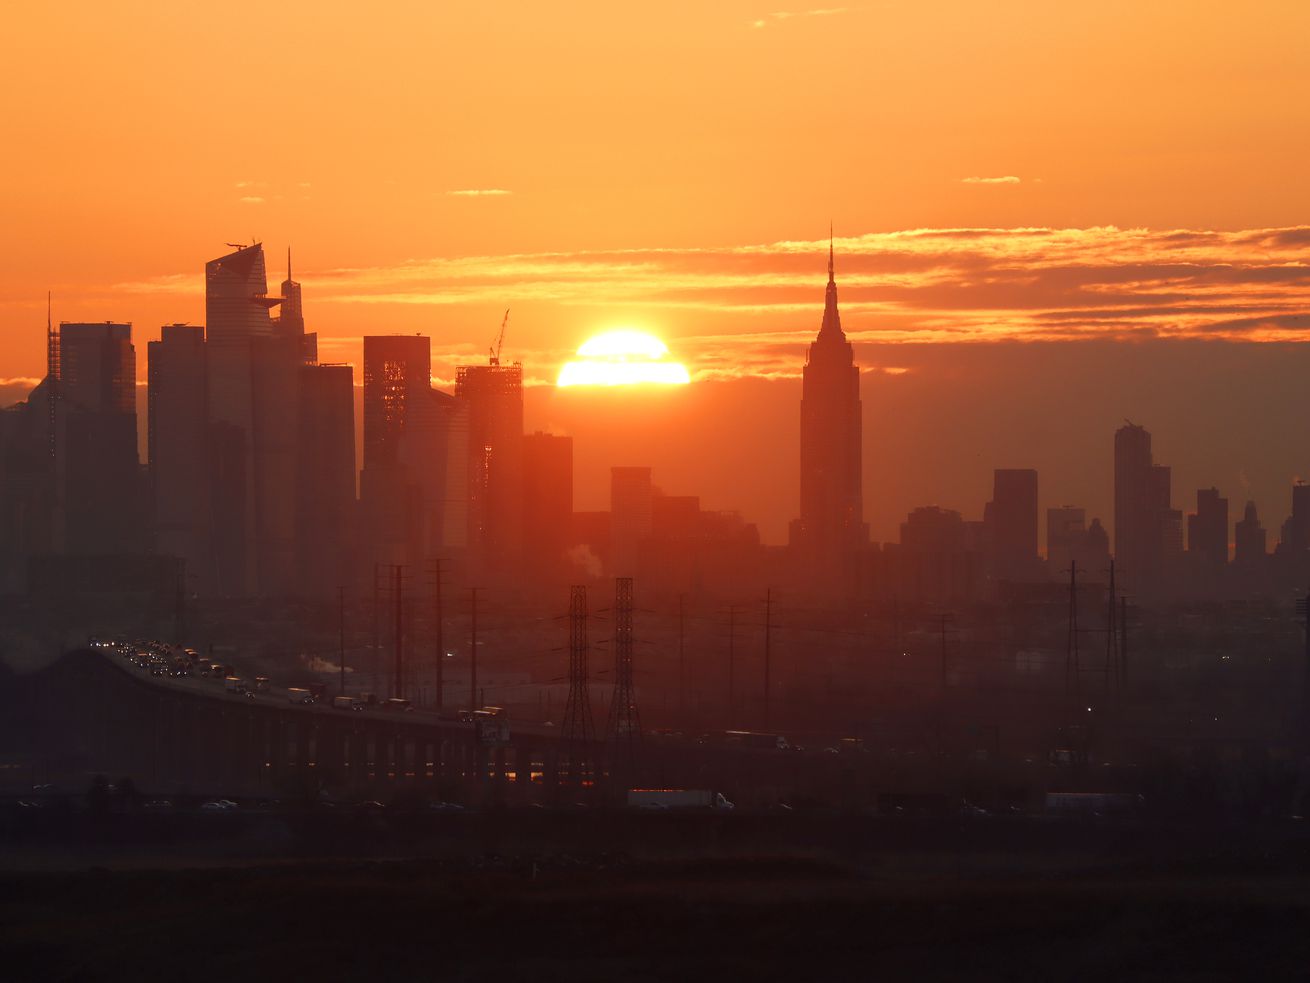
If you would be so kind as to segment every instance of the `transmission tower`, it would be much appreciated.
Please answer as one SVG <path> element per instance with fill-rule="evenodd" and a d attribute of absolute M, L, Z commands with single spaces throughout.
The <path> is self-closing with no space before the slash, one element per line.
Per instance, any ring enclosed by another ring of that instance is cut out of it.
<path fill-rule="evenodd" d="M 589 697 L 589 645 L 587 631 L 587 590 L 585 586 L 572 586 L 569 619 L 570 625 L 569 676 L 570 689 L 565 711 L 562 732 L 569 764 L 568 781 L 573 784 L 582 784 L 585 780 L 595 738 L 594 726 Z"/>
<path fill-rule="evenodd" d="M 633 683 L 633 581 L 630 577 L 616 578 L 615 628 L 615 681 L 608 722 L 608 738 L 612 746 L 614 766 L 626 765 L 630 771 L 635 762 L 636 749 L 641 739 L 641 726 Z"/>

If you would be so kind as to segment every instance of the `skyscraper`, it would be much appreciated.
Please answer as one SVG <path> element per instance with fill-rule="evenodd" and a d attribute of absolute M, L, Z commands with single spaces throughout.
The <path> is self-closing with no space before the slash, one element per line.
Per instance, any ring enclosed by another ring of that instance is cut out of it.
<path fill-rule="evenodd" d="M 64 516 L 64 547 L 68 553 L 93 554 L 139 552 L 142 519 L 135 396 L 135 351 L 131 341 L 131 325 L 115 323 L 64 323 L 60 324 L 58 334 L 59 357 L 58 380 L 64 410 L 57 447 Z"/>
<path fill-rule="evenodd" d="M 465 408 L 454 398 L 430 387 L 430 339 L 426 336 L 366 336 L 364 340 L 364 451 L 360 485 L 366 560 L 415 566 L 438 554 L 462 547 L 464 543 L 464 486 L 467 420 Z"/>
<path fill-rule="evenodd" d="M 307 364 L 314 364 L 318 362 L 317 341 L 317 333 L 306 333 L 303 313 L 301 284 L 292 279 L 291 260 L 291 252 L 289 247 L 287 253 L 287 275 L 281 286 L 281 303 L 279 315 L 274 322 L 275 333 L 294 339 L 300 346 L 302 360 Z"/>
<path fill-rule="evenodd" d="M 1047 561 L 1049 574 L 1057 580 L 1069 569 L 1071 561 L 1080 556 L 1086 536 L 1085 509 L 1071 506 L 1047 508 Z"/>
<path fill-rule="evenodd" d="M 213 588 L 206 369 L 206 349 L 203 326 L 164 325 L 160 340 L 148 342 L 148 450 L 150 483 L 154 514 L 154 546 L 157 553 L 181 558 L 194 587 L 206 591 Z"/>
<path fill-rule="evenodd" d="M 294 442 L 296 399 L 294 380 L 290 392 L 270 393 L 259 408 L 260 423 L 271 422 L 272 430 L 256 426 L 256 344 L 274 339 L 270 310 L 279 300 L 268 297 L 263 247 L 258 242 L 206 263 L 206 357 L 211 466 L 216 589 L 221 593 L 241 595 L 260 592 L 259 538 L 257 489 L 269 489 L 286 468 L 270 460 L 270 448 Z M 259 384 L 265 387 L 287 382 L 285 372 L 260 372 Z M 294 482 L 283 484 L 288 494 L 294 494 Z"/>
<path fill-rule="evenodd" d="M 1212 566 L 1224 566 L 1228 559 L 1228 500 L 1221 497 L 1217 488 L 1197 490 L 1197 511 L 1188 517 L 1188 551 Z"/>
<path fill-rule="evenodd" d="M 573 509 L 573 437 L 537 432 L 523 437 L 523 550 L 525 566 L 537 580 L 550 579 L 563 574 L 568 568 L 565 552 L 571 544 L 569 540 Z"/>
<path fill-rule="evenodd" d="M 1018 581 L 1035 579 L 1038 560 L 1038 471 L 1031 469 L 995 469 L 994 474 L 994 488 L 990 511 L 990 541 L 994 575 L 1001 580 Z"/>
<path fill-rule="evenodd" d="M 637 575 L 639 552 L 642 545 L 651 535 L 652 523 L 652 473 L 650 467 L 611 467 L 611 528 L 610 571 L 614 576 L 629 577 Z"/>
<path fill-rule="evenodd" d="M 1235 540 L 1234 565 L 1249 567 L 1263 562 L 1267 557 L 1267 533 L 1259 519 L 1256 506 L 1253 501 L 1248 501 L 1245 506 L 1243 519 L 1235 524 Z"/>
<path fill-rule="evenodd" d="M 862 426 L 858 368 L 840 322 L 831 241 L 824 314 L 816 340 L 810 345 L 804 370 L 801 409 L 801 437 L 800 518 L 793 523 L 791 539 L 806 568 L 822 582 L 848 586 L 856 552 L 867 543 L 868 531 L 863 519 L 861 456 Z"/>
<path fill-rule="evenodd" d="M 487 576 L 511 578 L 517 576 L 522 544 L 523 500 L 523 401 L 521 364 L 503 365 L 495 356 L 488 365 L 459 366 L 457 370 L 456 397 L 467 408 L 468 548 L 471 569 Z"/>
<path fill-rule="evenodd" d="M 1182 551 L 1182 513 L 1171 505 L 1171 468 L 1153 463 L 1150 433 L 1139 425 L 1128 423 L 1115 433 L 1114 476 L 1115 497 L 1114 538 L 1117 573 L 1132 590 L 1158 591 L 1164 588 Z"/>
<path fill-rule="evenodd" d="M 299 590 L 320 595 L 331 593 L 337 587 L 351 582 L 351 551 L 355 543 L 355 445 L 353 368 L 349 365 L 306 365 L 300 367 L 297 457 L 296 559 Z"/>

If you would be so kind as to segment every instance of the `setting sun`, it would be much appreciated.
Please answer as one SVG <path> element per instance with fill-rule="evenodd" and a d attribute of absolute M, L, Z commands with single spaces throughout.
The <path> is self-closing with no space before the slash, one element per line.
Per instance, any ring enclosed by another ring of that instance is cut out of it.
<path fill-rule="evenodd" d="M 682 385 L 690 382 L 689 372 L 681 363 L 666 360 L 669 348 L 661 341 L 648 333 L 632 329 L 615 329 L 592 337 L 578 349 L 579 359 L 566 363 L 561 369 L 556 382 L 559 387 L 586 385 L 608 386 L 642 384 Z"/>

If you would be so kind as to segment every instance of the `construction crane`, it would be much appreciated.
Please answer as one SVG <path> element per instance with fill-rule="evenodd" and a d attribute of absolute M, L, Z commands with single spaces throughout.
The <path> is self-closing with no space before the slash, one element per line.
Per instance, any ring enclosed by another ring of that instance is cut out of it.
<path fill-rule="evenodd" d="M 491 366 L 499 366 L 500 362 L 500 356 L 508 320 L 509 310 L 508 308 L 504 315 L 497 340 L 494 348 L 489 349 L 489 358 Z"/>

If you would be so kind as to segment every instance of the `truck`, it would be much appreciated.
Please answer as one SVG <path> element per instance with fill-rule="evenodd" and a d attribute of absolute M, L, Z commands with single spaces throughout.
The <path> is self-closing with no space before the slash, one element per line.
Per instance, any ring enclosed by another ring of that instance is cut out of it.
<path fill-rule="evenodd" d="M 357 698 L 345 695 L 338 695 L 333 698 L 332 705 L 333 709 L 340 709 L 349 711 L 354 710 L 362 710 L 364 706 L 363 702 Z"/>
<path fill-rule="evenodd" d="M 288 703 L 295 705 L 309 705 L 315 702 L 309 690 L 302 687 L 292 687 L 287 690 Z"/>
<path fill-rule="evenodd" d="M 689 789 L 630 789 L 627 793 L 627 804 L 629 808 L 656 810 L 708 810 L 725 811 L 734 809 L 734 804 L 721 793 L 709 790 Z"/>
<path fill-rule="evenodd" d="M 227 676 L 225 679 L 225 687 L 227 692 L 242 695 L 249 695 L 249 690 L 246 681 L 236 676 Z"/>

